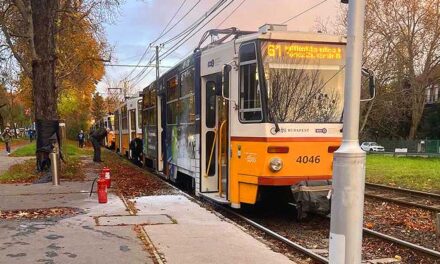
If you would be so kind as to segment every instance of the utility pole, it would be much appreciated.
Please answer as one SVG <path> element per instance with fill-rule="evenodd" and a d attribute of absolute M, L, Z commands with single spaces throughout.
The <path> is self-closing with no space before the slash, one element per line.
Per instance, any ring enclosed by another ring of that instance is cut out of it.
<path fill-rule="evenodd" d="M 364 22 L 365 10 L 365 0 L 349 0 L 348 17 L 348 26 L 346 60 L 346 74 L 344 96 L 343 140 L 340 148 L 334 153 L 333 170 L 333 188 L 331 212 L 331 220 L 329 254 L 329 263 L 334 264 L 361 264 L 362 248 L 363 213 L 364 197 L 365 173 L 366 153 L 360 149 L 358 137 L 359 129 L 360 98 L 361 76 Z"/>
<path fill-rule="evenodd" d="M 156 50 L 156 85 L 158 85 L 159 81 L 160 74 L 159 65 L 159 46 L 155 46 Z M 157 88 L 158 90 L 158 87 Z"/>

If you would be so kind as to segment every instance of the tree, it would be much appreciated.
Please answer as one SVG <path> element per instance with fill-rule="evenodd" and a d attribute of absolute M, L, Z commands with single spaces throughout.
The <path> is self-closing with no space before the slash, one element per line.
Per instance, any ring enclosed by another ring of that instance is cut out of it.
<path fill-rule="evenodd" d="M 98 93 L 95 93 L 93 97 L 92 106 L 91 111 L 92 109 L 92 116 L 96 122 L 97 121 L 102 120 L 105 116 L 106 115 L 104 98 Z"/>
<path fill-rule="evenodd" d="M 410 128 L 408 134 L 408 138 L 412 139 L 416 138 L 420 122 L 422 117 L 426 102 L 425 89 L 438 81 L 439 74 L 438 70 L 440 62 L 440 0 L 434 0 L 418 1 L 416 0 L 374 0 L 367 3 L 367 13 L 366 17 L 368 22 L 367 35 L 371 35 L 373 40 L 365 47 L 374 53 L 377 48 L 371 48 L 374 43 L 381 43 L 378 45 L 380 50 L 375 57 L 378 60 L 384 60 L 389 68 L 393 69 L 393 83 L 400 85 L 399 90 L 407 94 L 410 108 Z M 403 89 L 405 84 L 408 84 L 408 89 Z"/>
<path fill-rule="evenodd" d="M 78 76 L 78 71 L 85 72 L 84 62 L 99 61 L 101 53 L 92 53 L 99 56 L 80 57 L 67 57 L 73 54 L 65 51 L 69 39 L 72 43 L 74 38 L 68 38 L 74 33 L 80 31 L 93 35 L 92 39 L 103 38 L 100 34 L 101 23 L 106 20 L 112 19 L 113 9 L 119 5 L 119 1 L 115 0 L 104 1 L 46 0 L 42 1 L 34 0 L 6 0 L 0 3 L 0 39 L 4 39 L 9 52 L 13 57 L 19 69 L 19 83 L 32 88 L 24 92 L 31 95 L 36 120 L 38 125 L 37 129 L 38 137 L 37 157 L 39 169 L 43 168 L 50 149 L 48 142 L 50 136 L 57 131 L 56 125 L 59 118 L 58 108 L 59 104 L 59 95 L 63 95 L 64 89 L 60 88 L 79 86 L 73 76 Z M 94 74 L 92 78 L 87 78 L 87 82 L 94 82 L 102 77 L 103 69 L 101 61 L 101 73 Z M 44 134 L 44 129 L 40 131 L 42 127 L 51 127 L 55 129 Z M 56 48 L 55 43 L 61 44 L 60 48 Z M 93 89 L 87 94 L 90 99 Z M 76 38 L 77 43 L 84 38 Z M 81 57 L 82 61 L 74 60 Z"/>

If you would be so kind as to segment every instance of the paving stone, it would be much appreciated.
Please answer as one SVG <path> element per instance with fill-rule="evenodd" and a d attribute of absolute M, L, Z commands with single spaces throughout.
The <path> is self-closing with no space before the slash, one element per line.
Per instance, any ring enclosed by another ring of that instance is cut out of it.
<path fill-rule="evenodd" d="M 169 216 L 162 214 L 150 214 L 148 215 L 132 215 L 126 216 L 128 215 L 120 216 L 104 216 L 98 217 L 98 224 L 101 226 L 108 226 L 131 225 L 144 225 L 167 224 L 173 224 L 172 220 Z"/>

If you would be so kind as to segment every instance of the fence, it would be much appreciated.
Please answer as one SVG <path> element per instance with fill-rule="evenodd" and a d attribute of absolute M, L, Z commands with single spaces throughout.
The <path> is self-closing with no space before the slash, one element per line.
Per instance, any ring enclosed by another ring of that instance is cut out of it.
<path fill-rule="evenodd" d="M 395 140 L 379 139 L 377 143 L 384 147 L 386 152 L 394 152 L 396 148 L 406 148 L 409 153 L 417 153 L 436 154 L 440 154 L 440 140 Z"/>

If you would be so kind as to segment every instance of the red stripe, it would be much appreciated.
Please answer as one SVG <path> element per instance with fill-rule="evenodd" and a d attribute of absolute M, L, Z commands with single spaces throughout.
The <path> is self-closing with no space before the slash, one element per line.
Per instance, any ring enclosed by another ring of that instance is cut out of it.
<path fill-rule="evenodd" d="M 331 179 L 331 175 L 322 175 L 318 176 L 305 176 L 285 177 L 282 176 L 278 177 L 258 177 L 258 185 L 273 186 L 288 186 L 293 185 L 305 180 L 324 180 Z"/>
<path fill-rule="evenodd" d="M 342 141 L 342 137 L 276 137 L 278 138 L 272 137 L 231 137 L 231 141 L 238 141 L 259 142 L 340 142 Z"/>

